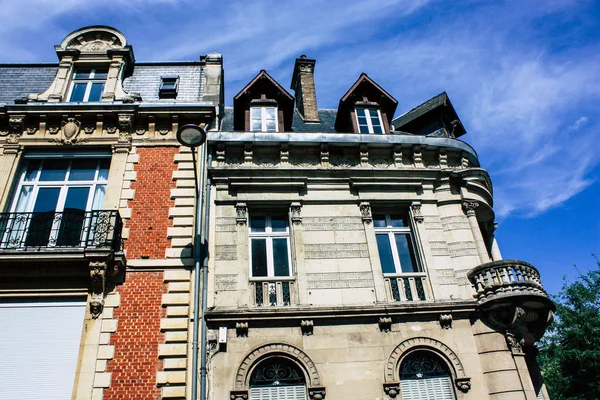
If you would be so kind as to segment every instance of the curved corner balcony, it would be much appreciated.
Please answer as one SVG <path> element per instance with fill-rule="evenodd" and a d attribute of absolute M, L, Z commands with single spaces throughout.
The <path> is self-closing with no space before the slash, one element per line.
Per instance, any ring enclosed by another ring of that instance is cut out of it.
<path fill-rule="evenodd" d="M 525 302 L 532 303 L 537 303 L 541 306 L 553 305 L 542 285 L 539 272 L 533 265 L 522 261 L 514 260 L 501 260 L 483 264 L 475 268 L 468 272 L 468 277 L 474 288 L 476 293 L 474 295 L 480 305 L 493 306 L 504 303 L 520 303 Z"/>

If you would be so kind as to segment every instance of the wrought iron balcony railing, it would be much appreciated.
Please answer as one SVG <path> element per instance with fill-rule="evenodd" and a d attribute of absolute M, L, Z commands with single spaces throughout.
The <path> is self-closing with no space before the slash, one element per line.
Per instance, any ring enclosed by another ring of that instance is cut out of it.
<path fill-rule="evenodd" d="M 254 280 L 250 282 L 253 290 L 253 301 L 255 306 L 288 306 L 292 304 L 294 285 L 294 278 L 275 278 L 278 280 L 266 278 L 263 280 Z"/>
<path fill-rule="evenodd" d="M 16 249 L 28 249 L 103 248 L 116 252 L 122 250 L 122 220 L 117 210 L 110 210 L 84 211 L 71 209 L 60 212 L 0 213 L 0 251 Z"/>
<path fill-rule="evenodd" d="M 415 274 L 387 275 L 385 276 L 388 298 L 395 301 L 424 301 L 430 299 L 431 297 L 428 293 L 425 273 L 413 273 Z"/>
<path fill-rule="evenodd" d="M 539 273 L 536 268 L 532 265 L 522 261 L 512 260 L 503 260 L 487 263 L 479 266 L 468 272 L 468 277 L 471 282 L 476 293 L 474 296 L 480 304 L 491 301 L 504 299 L 509 297 L 530 295 L 543 297 L 547 298 L 547 294 L 542 285 Z"/>

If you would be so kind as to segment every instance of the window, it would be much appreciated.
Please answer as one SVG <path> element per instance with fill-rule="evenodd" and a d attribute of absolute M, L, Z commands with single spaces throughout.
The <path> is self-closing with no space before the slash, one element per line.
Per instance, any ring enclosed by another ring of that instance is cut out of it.
<path fill-rule="evenodd" d="M 355 110 L 359 129 L 359 133 L 380 134 L 384 133 L 379 109 L 373 108 L 357 108 Z"/>
<path fill-rule="evenodd" d="M 251 131 L 260 132 L 278 132 L 277 124 L 278 126 L 277 115 L 277 107 L 250 107 L 251 119 Z"/>
<path fill-rule="evenodd" d="M 159 90 L 159 98 L 174 98 L 177 96 L 178 88 L 178 84 L 179 76 L 162 76 L 161 79 L 161 84 Z"/>
<path fill-rule="evenodd" d="M 436 355 L 428 351 L 415 351 L 404 359 L 401 364 L 400 371 L 400 388 L 403 400 L 456 400 L 455 396 L 450 373 L 448 367 L 445 362 Z"/>
<path fill-rule="evenodd" d="M 86 232 L 89 227 L 100 215 L 88 212 L 101 210 L 105 195 L 110 162 L 110 158 L 27 158 L 21 171 L 10 213 L 4 215 L 2 223 L 3 227 L 2 248 L 18 248 L 32 246 L 43 247 L 82 246 L 84 241 L 88 240 Z"/>
<path fill-rule="evenodd" d="M 77 69 L 74 74 L 70 97 L 69 101 L 74 102 L 92 102 L 101 100 L 105 84 L 108 74 L 108 69 Z"/>
<path fill-rule="evenodd" d="M 305 377 L 300 367 L 294 362 L 287 358 L 281 357 L 270 357 L 260 363 L 253 371 L 250 378 L 250 400 L 265 400 L 276 399 L 307 400 Z"/>

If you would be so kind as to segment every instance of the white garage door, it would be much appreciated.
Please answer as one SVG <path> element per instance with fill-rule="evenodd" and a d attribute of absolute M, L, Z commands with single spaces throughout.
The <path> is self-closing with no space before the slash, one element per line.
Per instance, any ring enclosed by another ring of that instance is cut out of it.
<path fill-rule="evenodd" d="M 35 301 L 12 303 L 0 302 L 0 381 L 2 385 L 0 392 L 0 400 L 34 399 L 59 400 L 71 399 L 86 306 L 85 300 L 77 301 L 41 301 Z"/>

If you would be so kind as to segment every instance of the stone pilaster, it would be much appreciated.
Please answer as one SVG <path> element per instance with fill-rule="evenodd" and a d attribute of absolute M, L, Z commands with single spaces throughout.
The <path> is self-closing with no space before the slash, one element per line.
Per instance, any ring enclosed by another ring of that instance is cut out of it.
<path fill-rule="evenodd" d="M 463 201 L 463 209 L 467 217 L 475 242 L 478 253 L 481 263 L 485 263 L 490 261 L 488 253 L 479 224 L 477 218 L 475 209 L 479 207 L 479 203 L 475 201 Z"/>

